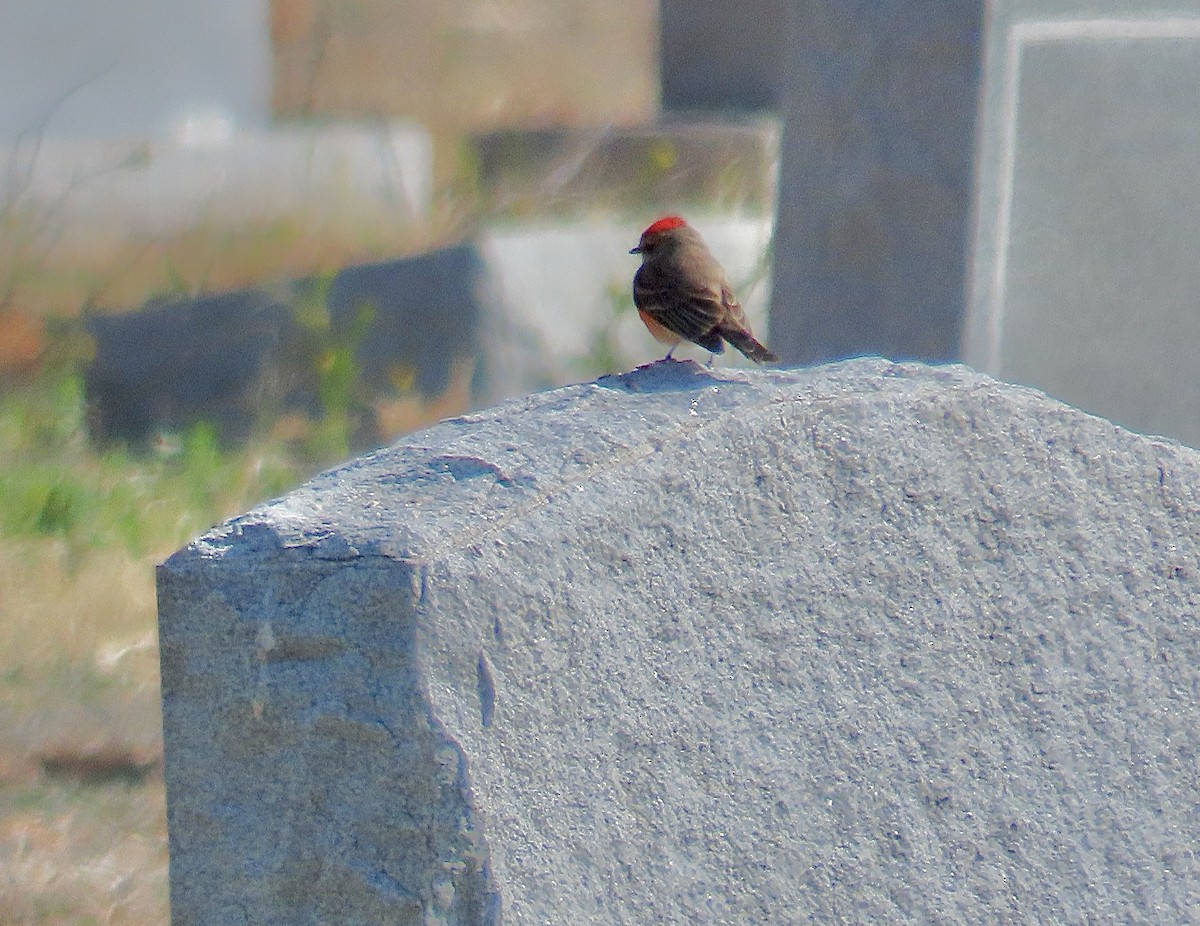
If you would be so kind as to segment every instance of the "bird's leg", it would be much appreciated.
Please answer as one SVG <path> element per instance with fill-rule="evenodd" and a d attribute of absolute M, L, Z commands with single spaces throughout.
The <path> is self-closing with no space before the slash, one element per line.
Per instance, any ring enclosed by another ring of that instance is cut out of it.
<path fill-rule="evenodd" d="M 670 349 L 664 357 L 664 361 L 672 359 L 673 350 L 677 347 L 679 342 L 676 342 Z"/>
<path fill-rule="evenodd" d="M 707 365 L 707 369 L 712 369 L 715 360 L 716 354 L 715 352 L 710 352 L 710 358 Z"/>

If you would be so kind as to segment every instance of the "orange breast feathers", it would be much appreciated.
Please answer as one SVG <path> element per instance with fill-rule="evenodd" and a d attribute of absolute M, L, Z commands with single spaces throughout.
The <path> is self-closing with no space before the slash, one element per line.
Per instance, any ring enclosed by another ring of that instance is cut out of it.
<path fill-rule="evenodd" d="M 682 339 L 681 335 L 674 333 L 657 321 L 654 317 L 644 310 L 638 309 L 639 316 L 653 337 L 662 344 L 673 345 L 678 344 Z"/>

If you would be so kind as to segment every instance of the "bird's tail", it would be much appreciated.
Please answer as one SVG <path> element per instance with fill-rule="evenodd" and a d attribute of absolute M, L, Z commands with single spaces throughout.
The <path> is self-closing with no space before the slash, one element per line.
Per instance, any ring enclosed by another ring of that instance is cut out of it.
<path fill-rule="evenodd" d="M 720 333 L 722 337 L 752 361 L 760 364 L 767 363 L 778 363 L 780 358 L 758 341 L 754 337 L 748 330 L 722 329 Z"/>

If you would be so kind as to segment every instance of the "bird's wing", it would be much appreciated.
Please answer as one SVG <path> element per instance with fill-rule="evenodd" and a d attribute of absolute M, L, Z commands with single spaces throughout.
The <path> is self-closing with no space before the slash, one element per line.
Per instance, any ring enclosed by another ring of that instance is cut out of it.
<path fill-rule="evenodd" d="M 685 289 L 668 283 L 656 274 L 639 271 L 634 280 L 634 297 L 636 306 L 670 330 L 689 340 L 696 341 L 711 332 L 722 319 L 725 309 L 717 294 L 706 288 Z"/>
<path fill-rule="evenodd" d="M 722 290 L 722 301 L 726 310 L 723 318 L 715 333 L 726 340 L 747 357 L 757 363 L 777 363 L 779 358 L 753 336 L 746 313 L 726 283 Z"/>
<path fill-rule="evenodd" d="M 728 284 L 722 284 L 721 301 L 725 310 L 724 316 L 721 320 L 722 327 L 750 332 L 749 321 L 744 309 L 731 289 Z"/>

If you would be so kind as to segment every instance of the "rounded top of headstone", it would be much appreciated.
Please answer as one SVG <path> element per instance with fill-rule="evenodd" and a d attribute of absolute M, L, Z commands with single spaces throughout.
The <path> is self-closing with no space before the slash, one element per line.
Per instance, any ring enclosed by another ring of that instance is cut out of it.
<path fill-rule="evenodd" d="M 1115 511 L 1127 503 L 1129 518 L 1144 519 L 1145 481 L 1157 485 L 1161 468 L 1180 489 L 1200 484 L 1200 461 L 1195 452 L 1168 441 L 1134 434 L 1026 388 L 1001 383 L 961 366 L 933 367 L 865 358 L 810 369 L 761 371 L 703 368 L 692 362 L 657 362 L 618 376 L 539 394 L 447 421 L 318 476 L 300 488 L 215 529 L 180 554 L 206 557 L 305 549 L 316 555 L 381 555 L 421 561 L 507 531 L 524 520 L 559 519 L 564 530 L 591 505 L 593 526 L 626 503 L 635 508 L 662 505 L 718 511 L 753 501 L 753 482 L 766 472 L 821 511 L 832 505 L 844 510 L 924 510 L 941 498 L 939 518 L 951 523 L 964 515 L 953 506 L 988 498 L 1017 496 L 1038 509 L 1065 504 L 1066 491 L 1103 493 Z M 690 481 L 685 494 L 676 486 L 664 497 L 663 479 Z"/>

